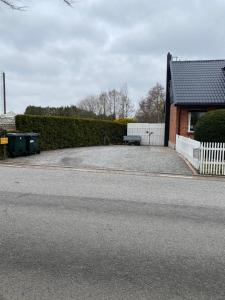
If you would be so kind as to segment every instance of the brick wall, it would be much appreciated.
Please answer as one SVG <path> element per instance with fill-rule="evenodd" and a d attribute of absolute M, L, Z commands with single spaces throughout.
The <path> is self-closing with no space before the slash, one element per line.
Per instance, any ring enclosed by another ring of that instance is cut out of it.
<path fill-rule="evenodd" d="M 171 146 L 176 144 L 176 134 L 178 134 L 185 137 L 193 138 L 193 133 L 189 133 L 188 130 L 188 114 L 189 110 L 171 105 L 170 118 L 170 131 L 169 138 L 170 144 Z"/>
<path fill-rule="evenodd" d="M 182 136 L 190 138 L 194 138 L 194 133 L 192 133 L 188 132 L 188 117 L 189 111 L 195 110 L 194 109 L 178 107 L 171 105 L 170 112 L 170 123 L 169 140 L 169 144 L 173 147 L 176 143 L 176 134 L 178 134 Z M 217 108 L 213 107 L 209 107 L 208 106 L 207 111 L 215 110 Z"/>
<path fill-rule="evenodd" d="M 180 135 L 185 137 L 192 138 L 194 137 L 194 134 L 189 132 L 188 131 L 188 117 L 189 111 L 190 110 L 181 108 L 180 111 L 180 129 L 178 134 L 180 134 Z"/>

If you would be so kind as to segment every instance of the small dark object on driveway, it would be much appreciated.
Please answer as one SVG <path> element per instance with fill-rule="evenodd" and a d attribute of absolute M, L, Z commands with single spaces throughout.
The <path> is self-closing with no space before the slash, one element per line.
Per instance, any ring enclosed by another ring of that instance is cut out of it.
<path fill-rule="evenodd" d="M 129 145 L 136 145 L 140 146 L 141 142 L 141 136 L 124 136 L 123 139 L 124 144 Z"/>

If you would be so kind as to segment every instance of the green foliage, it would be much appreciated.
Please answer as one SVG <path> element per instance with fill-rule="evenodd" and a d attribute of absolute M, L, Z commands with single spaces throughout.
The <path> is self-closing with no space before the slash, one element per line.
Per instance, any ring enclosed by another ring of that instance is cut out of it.
<path fill-rule="evenodd" d="M 72 105 L 73 106 L 50 107 L 32 106 L 28 106 L 25 111 L 25 114 L 30 115 L 52 116 L 63 116 L 72 117 L 77 116 L 82 117 L 86 117 L 90 118 L 91 117 L 95 117 L 95 114 L 92 113 L 78 108 L 76 106 Z"/>
<path fill-rule="evenodd" d="M 0 159 L 1 161 L 4 157 L 4 146 L 2 145 L 0 145 Z M 4 130 L 3 132 L 1 129 L 0 133 L 0 137 L 5 137 L 7 132 Z"/>
<path fill-rule="evenodd" d="M 3 151 L 3 147 L 4 146 L 0 145 L 0 160 L 4 159 L 3 158 L 3 154 L 4 156 Z"/>
<path fill-rule="evenodd" d="M 200 141 L 203 142 L 225 142 L 225 109 L 217 109 L 219 110 L 210 111 L 200 118 L 196 126 L 195 131 L 195 139 Z"/>
<path fill-rule="evenodd" d="M 16 115 L 16 126 L 18 131 L 23 132 L 36 132 L 41 134 L 41 150 L 49 150 L 85 146 L 89 146 L 109 144 L 118 144 L 122 143 L 122 138 L 126 131 L 126 126 L 122 124 L 115 124 L 114 122 L 108 121 L 88 119 L 82 119 L 66 117 L 52 117 L 40 116 L 20 115 Z"/>
<path fill-rule="evenodd" d="M 127 125 L 129 123 L 136 123 L 137 122 L 136 119 L 132 118 L 120 118 L 113 121 L 116 123 L 123 124 Z"/>
<path fill-rule="evenodd" d="M 101 115 L 97 115 L 93 112 L 88 111 L 84 109 L 79 108 L 73 105 L 70 106 L 52 107 L 31 106 L 28 106 L 25 111 L 26 116 L 27 115 L 46 116 L 52 116 L 71 117 L 88 118 L 95 119 L 108 120 L 112 120 L 112 116 Z"/>

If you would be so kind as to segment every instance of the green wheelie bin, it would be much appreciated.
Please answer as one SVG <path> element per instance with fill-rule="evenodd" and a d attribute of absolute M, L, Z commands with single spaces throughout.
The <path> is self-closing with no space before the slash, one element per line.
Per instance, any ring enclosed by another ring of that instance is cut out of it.
<path fill-rule="evenodd" d="M 9 133 L 7 134 L 8 140 L 8 153 L 10 157 L 14 157 L 23 156 L 27 155 L 27 147 L 26 134 L 22 133 Z"/>
<path fill-rule="evenodd" d="M 40 134 L 36 133 L 26 133 L 26 143 L 27 155 L 40 154 Z"/>

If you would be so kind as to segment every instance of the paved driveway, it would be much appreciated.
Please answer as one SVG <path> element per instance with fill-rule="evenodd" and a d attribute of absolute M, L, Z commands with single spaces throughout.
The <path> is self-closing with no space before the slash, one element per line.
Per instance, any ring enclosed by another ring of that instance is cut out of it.
<path fill-rule="evenodd" d="M 177 154 L 174 150 L 162 147 L 115 146 L 100 146 L 98 147 L 90 147 L 67 149 L 43 152 L 39 155 L 27 157 L 17 158 L 9 161 L 9 162 L 35 165 L 60 166 L 78 168 L 101 169 L 106 169 L 134 171 L 158 173 L 164 173 L 188 175 L 192 175 L 191 171 L 184 161 Z"/>

